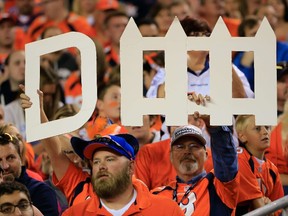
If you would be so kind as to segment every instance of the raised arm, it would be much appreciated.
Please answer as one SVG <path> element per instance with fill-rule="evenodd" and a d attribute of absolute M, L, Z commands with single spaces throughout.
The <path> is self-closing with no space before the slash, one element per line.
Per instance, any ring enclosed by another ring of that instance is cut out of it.
<path fill-rule="evenodd" d="M 210 126 L 210 117 L 207 115 L 203 115 L 199 117 L 201 117 L 205 122 L 207 130 L 210 134 L 211 140 L 210 139 L 211 144 L 212 156 L 215 176 L 222 182 L 226 182 L 230 181 L 234 179 L 238 171 L 238 163 L 236 147 L 233 137 L 233 130 L 232 126 Z M 200 114 L 196 112 L 196 116 Z"/>
<path fill-rule="evenodd" d="M 52 137 L 41 140 L 41 141 L 51 160 L 51 164 L 53 168 L 53 170 L 58 180 L 62 179 L 68 168 L 70 163 L 69 159 L 62 153 L 61 148 L 61 144 L 59 139 L 56 135 L 55 137 Z M 41 122 L 43 123 L 48 122 L 48 119 L 44 111 L 43 106 L 43 92 L 39 90 L 37 92 L 39 96 L 40 104 L 40 108 Z M 27 109 L 31 107 L 32 106 L 32 102 L 30 100 L 29 96 L 28 96 L 24 93 L 20 94 L 21 101 L 21 105 L 23 109 Z M 25 89 L 23 85 L 20 85 L 21 90 L 25 93 Z"/>

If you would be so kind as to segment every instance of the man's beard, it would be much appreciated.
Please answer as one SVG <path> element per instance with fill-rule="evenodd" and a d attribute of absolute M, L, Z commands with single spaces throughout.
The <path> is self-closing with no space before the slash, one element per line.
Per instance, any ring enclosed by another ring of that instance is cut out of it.
<path fill-rule="evenodd" d="M 124 167 L 118 174 L 111 176 L 111 174 L 107 172 L 99 172 L 95 178 L 93 175 L 92 179 L 93 187 L 98 197 L 105 199 L 108 199 L 113 198 L 124 192 L 128 187 L 131 182 L 129 172 L 129 165 L 127 162 L 127 166 Z M 108 174 L 110 176 L 107 178 L 103 179 L 99 179 L 98 175 Z"/>

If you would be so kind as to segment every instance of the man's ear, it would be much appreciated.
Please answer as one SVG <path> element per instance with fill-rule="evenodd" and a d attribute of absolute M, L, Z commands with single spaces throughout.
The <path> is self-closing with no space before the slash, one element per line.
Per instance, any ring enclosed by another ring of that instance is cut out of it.
<path fill-rule="evenodd" d="M 130 174 L 134 174 L 135 166 L 135 160 L 132 160 L 131 162 L 130 160 L 129 169 L 130 167 L 129 171 L 130 169 Z"/>

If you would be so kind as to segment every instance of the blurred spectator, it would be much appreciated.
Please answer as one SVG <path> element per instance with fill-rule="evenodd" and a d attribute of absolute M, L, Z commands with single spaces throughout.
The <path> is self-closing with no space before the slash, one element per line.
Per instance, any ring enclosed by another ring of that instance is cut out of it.
<path fill-rule="evenodd" d="M 274 30 L 278 40 L 281 41 L 288 42 L 288 4 L 287 0 L 268 0 L 267 3 L 272 6 L 274 7 L 278 20 Z"/>
<path fill-rule="evenodd" d="M 104 24 L 106 17 L 110 12 L 121 10 L 122 12 L 122 9 L 120 9 L 119 2 L 116 0 L 98 0 L 96 4 L 96 9 L 94 12 L 94 22 L 92 26 L 93 26 L 94 36 L 97 41 L 103 46 L 108 45 L 106 44 L 110 41 L 109 40 L 106 35 L 105 31 L 106 27 Z"/>
<path fill-rule="evenodd" d="M 17 50 L 24 49 L 24 39 L 23 41 L 24 36 L 24 32 L 19 28 L 15 27 L 15 21 L 13 17 L 8 14 L 4 13 L 5 14 L 0 14 L 0 65 L 1 67 L 7 57 L 13 50 Z"/>
<path fill-rule="evenodd" d="M 262 3 L 262 0 L 243 0 L 239 1 L 239 8 L 241 15 L 242 19 L 246 17 L 247 16 L 254 15 Z"/>
<path fill-rule="evenodd" d="M 254 68 L 254 52 L 251 51 L 249 52 L 238 51 L 235 55 L 233 59 L 233 63 L 244 73 L 248 80 L 252 90 L 254 91 L 254 76 L 255 73 Z M 244 18 L 240 25 L 238 30 L 239 32 L 239 36 L 246 37 L 254 37 L 261 23 L 260 19 L 254 16 L 246 16 L 248 17 Z M 277 62 L 286 61 L 288 58 L 288 45 L 282 42 L 278 41 L 276 43 L 276 64 Z M 278 19 L 273 15 L 269 16 L 267 16 L 267 18 L 273 29 L 273 22 L 275 25 L 275 19 Z M 264 9 L 268 7 L 268 6 L 264 6 L 264 8 L 260 11 L 259 11 L 262 15 Z M 268 11 L 273 11 L 273 9 L 270 5 Z M 270 22 L 269 18 L 270 16 Z"/>
<path fill-rule="evenodd" d="M 271 144 L 267 151 L 265 156 L 273 162 L 277 167 L 279 171 L 284 190 L 285 195 L 288 195 L 288 71 L 287 62 L 282 62 L 277 64 L 277 96 L 278 118 L 278 122 L 277 126 L 272 129 L 271 136 Z"/>
<path fill-rule="evenodd" d="M 159 30 L 159 36 L 165 36 L 169 28 L 172 23 L 173 19 L 170 13 L 169 7 L 168 6 L 157 3 L 153 5 L 153 6 L 150 10 L 148 15 L 147 16 L 152 19 L 157 23 Z"/>
<path fill-rule="evenodd" d="M 81 52 L 77 51 L 76 56 L 76 61 L 78 65 L 79 69 L 80 70 L 73 71 L 69 76 L 66 81 L 64 86 L 64 90 L 65 100 L 67 104 L 78 104 L 80 108 L 82 101 L 82 95 L 81 74 L 80 68 L 81 64 L 80 53 Z M 105 60 L 105 55 L 102 47 L 99 42 L 97 42 L 94 38 L 93 42 L 95 43 L 96 52 L 97 56 L 97 86 L 101 86 L 104 82 L 104 77 L 107 70 L 107 63 Z"/>
<path fill-rule="evenodd" d="M 6 105 L 10 103 L 18 98 L 20 93 L 19 86 L 19 84 L 23 84 L 24 83 L 25 73 L 25 55 L 24 51 L 14 51 L 9 54 L 5 60 L 4 65 L 4 75 L 8 78 L 1 83 L 0 90 L 1 103 Z"/>
<path fill-rule="evenodd" d="M 92 29 L 91 27 L 85 18 L 74 13 L 69 11 L 69 4 L 68 0 L 55 0 L 51 1 L 51 0 L 45 1 L 47 0 L 41 0 L 40 4 L 43 10 L 43 15 L 39 16 L 33 21 L 28 30 L 27 35 L 26 42 L 31 42 L 40 39 L 41 35 L 45 29 L 49 26 L 54 25 L 58 26 L 62 31 L 64 33 L 72 31 L 75 31 L 83 33 L 89 36 L 92 36 Z"/>
<path fill-rule="evenodd" d="M 94 18 L 94 14 L 96 7 L 96 3 L 100 1 L 98 0 L 73 0 L 73 4 L 72 9 L 73 7 L 73 12 L 84 17 L 86 17 L 87 21 L 91 26 L 93 25 L 95 21 Z"/>
<path fill-rule="evenodd" d="M 237 32 L 239 24 L 240 24 L 241 20 L 237 18 L 237 19 L 225 16 L 225 10 L 224 5 L 225 7 L 225 2 L 222 0 L 202 0 L 198 10 L 198 14 L 200 18 L 206 20 L 210 28 L 213 30 L 214 27 L 219 18 L 221 15 L 229 31 L 232 36 L 237 36 Z"/>
<path fill-rule="evenodd" d="M 240 0 L 225 0 L 224 6 L 225 14 L 226 17 L 238 19 L 242 19 L 242 17 L 240 11 Z"/>
<path fill-rule="evenodd" d="M 53 117 L 57 109 L 62 106 L 65 102 L 62 97 L 63 91 L 61 86 L 59 82 L 59 79 L 57 75 L 54 70 L 48 67 L 42 67 L 41 65 L 40 70 L 40 90 L 43 91 L 44 95 L 44 102 L 43 106 L 45 111 L 47 114 L 48 119 L 52 120 Z"/>
<path fill-rule="evenodd" d="M 66 49 L 62 50 L 58 50 L 58 51 L 41 56 L 41 60 L 47 60 L 51 62 L 53 68 L 58 76 L 60 80 L 61 86 L 64 88 L 65 83 L 68 77 L 72 72 L 77 70 L 79 69 L 76 60 L 75 56 L 74 56 Z M 48 38 L 62 34 L 62 32 L 60 28 L 56 26 L 50 26 L 42 30 L 43 31 L 40 39 L 44 39 Z"/>
<path fill-rule="evenodd" d="M 283 114 L 284 110 L 285 103 L 287 102 L 288 98 L 288 66 L 287 62 L 279 62 L 277 65 L 277 116 L 281 116 L 279 115 Z"/>
<path fill-rule="evenodd" d="M 110 70 L 116 66 L 120 64 L 119 56 L 120 52 L 120 38 L 127 24 L 128 24 L 129 18 L 126 14 L 120 11 L 113 11 L 115 12 L 110 12 L 106 17 L 104 21 L 105 30 L 105 34 L 108 40 L 108 45 L 107 43 L 104 47 L 104 52 L 106 57 L 106 61 Z M 104 76 L 104 81 L 109 81 L 109 70 L 105 77 Z"/>
<path fill-rule="evenodd" d="M 90 139 L 98 135 L 104 130 L 107 125 L 114 123 L 120 125 L 121 125 L 120 118 L 120 103 L 121 99 L 120 84 L 120 80 L 116 80 L 118 81 L 108 83 L 98 87 L 98 93 L 97 91 L 98 97 L 95 113 L 94 113 L 92 118 L 88 123 L 87 128 L 88 136 Z"/>
<path fill-rule="evenodd" d="M 24 32 L 27 32 L 29 27 L 36 17 L 40 15 L 40 12 L 36 10 L 35 4 L 35 0 L 15 0 L 15 5 L 9 9 L 9 13 L 13 16 L 16 21 L 16 24 L 17 26 L 22 28 Z"/>
<path fill-rule="evenodd" d="M 146 144 L 151 144 L 157 142 L 159 142 L 161 137 L 160 136 L 160 131 L 153 130 L 152 128 L 155 123 L 156 123 L 157 115 L 144 115 L 143 118 L 143 126 L 125 126 L 125 128 L 129 134 L 133 135 L 138 141 L 139 143 L 139 148 L 141 148 Z"/>
<path fill-rule="evenodd" d="M 155 20 L 148 18 L 144 18 L 137 22 L 137 26 L 140 32 L 143 37 L 155 37 L 159 35 L 159 28 Z"/>
<path fill-rule="evenodd" d="M 174 19 L 175 15 L 179 20 L 181 20 L 187 17 L 187 16 L 192 17 L 196 15 L 197 14 L 193 14 L 192 7 L 189 2 L 188 0 L 174 0 L 169 6 L 170 12 L 173 19 Z"/>

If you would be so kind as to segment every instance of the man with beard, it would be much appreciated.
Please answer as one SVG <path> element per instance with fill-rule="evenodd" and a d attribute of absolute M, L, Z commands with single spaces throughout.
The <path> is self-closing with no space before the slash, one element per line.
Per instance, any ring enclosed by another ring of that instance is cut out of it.
<path fill-rule="evenodd" d="M 19 141 L 16 137 L 6 133 L 0 135 L 0 166 L 3 170 L 2 177 L 3 182 L 12 182 L 16 181 L 21 183 L 25 185 L 28 189 L 31 196 L 31 199 L 34 205 L 46 216 L 53 216 L 58 215 L 58 205 L 56 197 L 55 191 L 43 182 L 38 181 L 28 176 L 25 166 L 22 165 L 20 150 Z"/>
<path fill-rule="evenodd" d="M 129 134 L 120 134 L 116 135 L 108 135 L 89 141 L 85 141 L 79 138 L 73 137 L 70 142 L 85 145 L 84 155 L 88 160 L 89 158 L 92 169 L 92 182 L 95 194 L 95 196 L 83 202 L 68 208 L 63 214 L 63 216 L 70 215 L 84 215 L 88 216 L 96 215 L 156 215 L 183 215 L 183 213 L 176 203 L 169 199 L 151 194 L 145 185 L 140 181 L 132 177 L 133 175 L 135 164 L 135 157 L 139 147 L 139 144 L 136 138 Z"/>
<path fill-rule="evenodd" d="M 202 119 L 205 120 L 206 126 L 211 136 L 211 146 L 214 169 L 207 174 L 204 168 L 204 163 L 207 158 L 206 142 L 201 131 L 198 127 L 191 125 L 179 127 L 172 133 L 170 156 L 171 162 L 176 170 L 177 176 L 175 180 L 171 182 L 166 186 L 153 189 L 151 192 L 160 196 L 164 196 L 174 200 L 181 208 L 184 212 L 186 216 L 195 215 L 199 215 L 203 216 L 210 215 L 230 215 L 235 208 L 237 203 L 239 180 L 236 147 L 233 141 L 233 132 L 232 128 L 226 126 L 218 127 L 211 127 L 207 117 L 203 116 Z M 199 118 L 199 113 L 195 113 Z"/>

